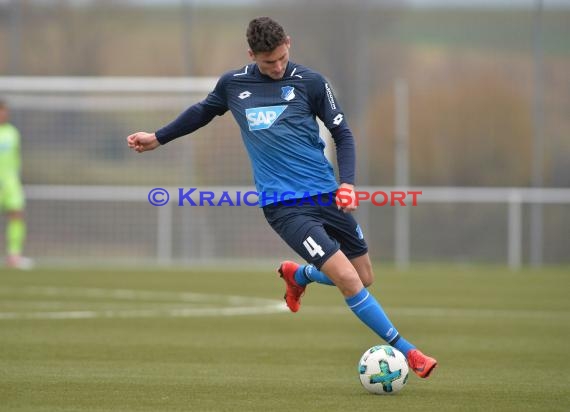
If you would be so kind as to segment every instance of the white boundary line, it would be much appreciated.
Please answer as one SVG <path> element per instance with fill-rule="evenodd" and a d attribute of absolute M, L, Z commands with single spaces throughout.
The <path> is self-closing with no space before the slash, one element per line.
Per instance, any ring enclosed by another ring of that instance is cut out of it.
<path fill-rule="evenodd" d="M 29 307 L 30 311 L 0 312 L 0 320 L 46 319 L 50 320 L 69 319 L 122 318 L 185 317 L 208 317 L 262 315 L 289 312 L 283 301 L 278 300 L 240 296 L 195 293 L 187 292 L 151 291 L 124 289 L 81 288 L 42 287 L 33 286 L 24 288 L 6 287 L 0 288 L 0 296 L 32 296 L 58 298 L 65 298 L 65 301 L 8 301 L 2 298 L 0 306 L 14 304 L 24 308 Z M 389 315 L 417 317 L 448 318 L 486 318 L 570 320 L 570 311 L 483 309 L 430 308 L 395 308 L 388 308 Z M 352 315 L 349 309 L 342 305 L 324 307 L 306 306 L 303 311 L 313 314 Z M 55 307 L 103 305 L 103 309 L 81 310 L 53 310 Z M 116 309 L 109 308 L 118 304 L 123 305 L 136 304 L 147 308 L 137 309 L 132 308 Z M 41 306 L 51 310 L 38 311 Z M 76 298 L 72 302 L 68 298 Z"/>
<path fill-rule="evenodd" d="M 163 317 L 200 317 L 257 315 L 287 312 L 288 310 L 283 301 L 251 297 L 179 292 L 144 291 L 124 289 L 77 288 L 38 287 L 31 287 L 17 288 L 3 287 L 0 291 L 0 295 L 8 295 L 73 298 L 82 298 L 86 301 L 72 303 L 89 306 L 89 299 L 109 299 L 137 303 L 138 307 L 146 302 L 153 306 L 160 306 L 155 308 L 133 309 L 110 309 L 92 310 L 0 312 L 0 320 L 45 319 L 83 319 L 106 318 L 140 318 Z M 35 306 L 34 302 L 30 302 L 30 306 Z M 197 304 L 202 307 L 191 307 Z M 171 308 L 174 303 L 177 307 Z"/>

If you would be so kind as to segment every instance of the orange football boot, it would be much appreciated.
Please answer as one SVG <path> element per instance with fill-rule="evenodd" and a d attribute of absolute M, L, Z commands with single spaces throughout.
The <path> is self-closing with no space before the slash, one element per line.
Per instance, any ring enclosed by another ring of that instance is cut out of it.
<path fill-rule="evenodd" d="M 413 349 L 407 352 L 407 359 L 409 367 L 421 378 L 427 378 L 435 368 L 437 365 L 437 360 L 433 358 L 427 356 L 417 349 Z"/>
<path fill-rule="evenodd" d="M 286 282 L 286 292 L 284 296 L 287 305 L 292 312 L 297 312 L 300 308 L 301 302 L 300 300 L 304 293 L 306 287 L 298 284 L 295 279 L 295 273 L 300 265 L 292 261 L 283 261 L 278 269 L 280 276 Z"/>

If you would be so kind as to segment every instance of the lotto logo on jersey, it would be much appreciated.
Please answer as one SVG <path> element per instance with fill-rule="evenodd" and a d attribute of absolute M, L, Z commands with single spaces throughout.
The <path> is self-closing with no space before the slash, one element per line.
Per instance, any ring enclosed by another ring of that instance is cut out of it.
<path fill-rule="evenodd" d="M 270 128 L 285 110 L 289 106 L 285 105 L 283 106 L 276 106 L 262 107 L 246 109 L 246 116 L 248 123 L 250 131 L 261 130 Z"/>

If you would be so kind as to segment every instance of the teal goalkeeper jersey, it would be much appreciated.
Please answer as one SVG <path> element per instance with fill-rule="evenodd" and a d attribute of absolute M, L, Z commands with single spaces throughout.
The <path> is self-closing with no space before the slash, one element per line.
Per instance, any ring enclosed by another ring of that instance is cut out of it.
<path fill-rule="evenodd" d="M 20 135 L 17 129 L 12 125 L 8 123 L 0 124 L 0 180 L 19 175 L 20 171 Z"/>

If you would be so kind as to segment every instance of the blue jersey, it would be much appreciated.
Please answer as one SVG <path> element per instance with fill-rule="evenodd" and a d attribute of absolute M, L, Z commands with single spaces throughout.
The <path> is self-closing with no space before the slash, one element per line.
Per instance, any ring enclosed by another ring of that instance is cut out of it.
<path fill-rule="evenodd" d="M 332 167 L 324 154 L 324 143 L 320 136 L 316 117 L 320 118 L 328 129 L 332 131 L 337 145 L 337 158 L 339 154 L 339 140 L 343 142 L 343 156 L 350 158 L 341 171 L 341 181 L 353 184 L 354 174 L 354 143 L 342 112 L 329 85 L 323 76 L 305 67 L 289 62 L 284 77 L 277 81 L 260 73 L 255 63 L 238 70 L 227 72 L 219 79 L 215 88 L 204 101 L 192 107 L 174 122 L 155 133 L 161 144 L 206 124 L 215 116 L 231 111 L 240 128 L 242 138 L 248 152 L 252 167 L 256 188 L 267 204 L 282 199 L 301 198 L 336 191 L 338 184 Z"/>

